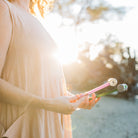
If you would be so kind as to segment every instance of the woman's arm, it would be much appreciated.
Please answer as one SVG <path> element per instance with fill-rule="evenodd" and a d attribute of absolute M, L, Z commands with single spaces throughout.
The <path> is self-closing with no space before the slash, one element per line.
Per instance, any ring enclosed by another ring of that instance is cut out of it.
<path fill-rule="evenodd" d="M 45 100 L 40 97 L 32 94 L 28 92 L 26 92 L 23 90 L 17 87 L 16 87 L 8 82 L 4 80 L 0 79 L 0 102 L 1 102 L 14 105 L 27 107 L 28 105 L 28 107 L 37 108 L 44 108 L 43 102 Z M 46 99 L 47 103 L 50 102 L 50 99 Z"/>
<path fill-rule="evenodd" d="M 77 98 L 76 96 L 72 97 L 70 96 L 67 97 L 63 96 L 56 98 L 45 98 L 45 99 L 38 96 L 34 95 L 19 88 L 0 78 L 0 103 L 1 102 L 14 105 L 26 107 L 36 108 L 43 109 L 55 112 L 67 114 L 71 114 L 79 105 L 81 101 L 83 98 L 79 100 L 75 103 L 70 103 L 70 101 L 75 99 Z M 2 70 L 5 62 L 6 56 L 10 42 L 11 37 L 12 33 L 12 23 L 9 11 L 9 9 L 4 1 L 5 0 L 0 0 L 0 77 L 1 77 Z"/>
<path fill-rule="evenodd" d="M 79 99 L 79 101 L 77 96 L 62 96 L 55 98 L 42 98 L 34 95 L 30 93 L 28 93 L 21 89 L 9 83 L 8 82 L 1 79 L 0 80 L 0 102 L 7 103 L 9 104 L 21 106 L 29 108 L 35 108 L 44 109 L 50 111 L 66 114 L 72 114 L 73 110 L 74 112 L 78 106 L 84 101 L 84 97 Z M 77 100 L 75 103 L 72 103 L 70 102 L 74 100 Z"/>

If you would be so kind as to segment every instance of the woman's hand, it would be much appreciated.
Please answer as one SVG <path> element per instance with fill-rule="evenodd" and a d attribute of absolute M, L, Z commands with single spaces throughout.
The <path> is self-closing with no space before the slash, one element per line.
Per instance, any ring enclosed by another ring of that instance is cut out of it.
<path fill-rule="evenodd" d="M 44 105 L 46 110 L 47 110 L 59 113 L 66 114 L 72 114 L 79 106 L 82 102 L 83 100 L 84 102 L 85 97 L 79 98 L 79 100 L 77 96 L 62 96 L 55 98 L 51 98 L 50 101 L 51 102 L 45 101 L 45 105 Z M 75 101 L 73 100 L 77 100 L 77 101 L 73 103 L 70 101 Z"/>
<path fill-rule="evenodd" d="M 100 99 L 101 98 L 96 98 L 95 92 L 94 94 L 93 92 L 92 97 L 87 96 L 89 95 L 83 97 L 86 99 L 83 100 L 79 106 L 79 108 L 88 109 L 90 110 Z M 81 94 L 79 95 L 75 95 L 79 98 Z"/>

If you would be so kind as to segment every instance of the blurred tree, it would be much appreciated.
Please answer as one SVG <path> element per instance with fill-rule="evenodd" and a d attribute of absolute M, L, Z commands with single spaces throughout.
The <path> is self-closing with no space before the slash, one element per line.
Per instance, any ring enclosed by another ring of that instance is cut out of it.
<path fill-rule="evenodd" d="M 80 53 L 79 51 L 78 61 L 80 62 L 76 62 L 70 65 L 66 65 L 66 67 L 64 67 L 65 75 L 67 79 L 67 82 L 71 84 L 73 87 L 73 89 L 82 90 L 89 90 L 99 85 L 103 82 L 109 78 L 113 77 L 117 79 L 119 83 L 126 83 L 130 86 L 132 86 L 134 82 L 136 74 L 136 67 L 135 69 L 136 63 L 136 58 L 134 52 L 133 54 L 133 58 L 130 52 L 130 48 L 123 47 L 123 45 L 116 37 L 112 35 L 108 35 L 106 39 L 101 40 L 97 45 L 103 45 L 103 49 L 99 54 L 97 58 L 93 60 L 90 59 L 90 48 L 95 46 L 93 44 L 89 43 L 84 43 L 86 44 L 80 46 L 81 48 Z"/>
<path fill-rule="evenodd" d="M 69 65 L 64 65 L 64 69 L 66 80 L 67 78 L 67 82 L 73 89 L 82 90 L 88 90 L 100 84 L 106 80 L 111 77 L 115 77 L 120 81 L 118 82 L 123 82 L 123 80 L 127 80 L 126 70 L 134 70 L 134 61 L 135 59 L 130 58 L 128 50 L 122 47 L 123 44 L 114 36 L 110 35 L 104 39 L 99 42 L 98 45 L 103 45 L 103 49 L 95 60 L 92 61 L 90 58 L 90 51 L 91 47 L 94 47 L 94 45 L 90 43 L 81 44 L 80 47 L 81 50 L 79 52 L 78 61 Z M 81 24 L 88 21 L 93 23 L 96 22 L 103 20 L 111 20 L 122 19 L 122 18 L 128 10 L 130 8 L 126 7 L 114 7 L 104 0 L 57 0 L 54 5 L 53 12 L 60 15 L 62 19 L 61 25 L 70 25 L 75 27 L 75 29 Z M 128 69 L 128 66 L 132 67 Z"/>
<path fill-rule="evenodd" d="M 72 22 L 69 24 L 72 25 L 72 24 L 77 25 L 83 23 L 85 21 L 91 21 L 93 22 L 102 19 L 104 20 L 119 19 L 117 18 L 121 19 L 125 13 L 126 13 L 127 9 L 126 7 L 114 7 L 107 2 L 108 1 L 102 0 L 67 0 L 57 0 L 55 3 L 54 7 L 53 12 L 55 12 L 61 15 L 63 19 L 67 19 L 71 20 Z M 64 20 L 63 20 L 62 25 L 64 24 Z"/>
<path fill-rule="evenodd" d="M 85 50 L 84 48 L 79 54 L 79 60 L 81 60 L 81 63 L 85 65 L 87 72 L 87 81 L 92 83 L 90 85 L 92 86 L 94 85 L 98 85 L 100 84 L 109 78 L 113 77 L 118 79 L 118 80 L 120 79 L 121 71 L 122 71 L 120 67 L 121 62 L 122 58 L 122 43 L 118 41 L 116 37 L 111 35 L 110 35 L 105 39 L 101 40 L 97 45 L 103 45 L 103 49 L 99 54 L 99 55 L 95 60 L 91 61 L 90 58 L 90 53 L 89 51 L 90 47 L 94 47 L 95 46 L 88 44 L 90 45 L 85 46 Z M 88 85 L 87 83 L 87 88 L 89 88 Z M 94 81 L 89 81 L 92 80 Z"/>

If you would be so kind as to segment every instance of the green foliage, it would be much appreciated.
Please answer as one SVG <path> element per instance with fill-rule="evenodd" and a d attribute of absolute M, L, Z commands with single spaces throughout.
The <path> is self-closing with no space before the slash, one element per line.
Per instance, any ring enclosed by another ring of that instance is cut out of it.
<path fill-rule="evenodd" d="M 64 66 L 64 70 L 67 81 L 67 82 L 71 87 L 72 85 L 72 90 L 85 91 L 89 90 L 96 87 L 97 86 L 102 84 L 107 80 L 110 78 L 115 78 L 117 79 L 119 83 L 124 83 L 131 84 L 134 80 L 134 76 L 136 73 L 135 67 L 136 63 L 136 59 L 131 57 L 128 48 L 123 48 L 123 44 L 116 39 L 117 38 L 113 36 L 109 36 L 104 40 L 100 41 L 99 44 L 103 43 L 103 49 L 95 60 L 90 60 L 89 51 L 90 47 L 94 47 L 88 43 L 86 43 L 82 51 L 80 51 L 78 58 L 79 63 L 78 61 L 72 64 Z M 129 56 L 128 57 L 124 57 L 124 52 L 127 52 Z M 108 91 L 112 90 L 109 88 L 104 91 L 110 90 Z M 119 60 L 116 60 L 116 57 L 119 57 Z"/>
<path fill-rule="evenodd" d="M 110 20 L 114 18 L 122 18 L 125 14 L 127 10 L 127 8 L 125 7 L 114 7 L 107 2 L 103 0 L 98 0 L 100 1 L 94 0 L 58 0 L 57 2 L 56 0 L 54 7 L 53 12 L 55 12 L 62 16 L 62 18 L 72 19 L 74 25 L 77 25 L 82 23 L 86 21 L 92 21 L 92 22 L 103 19 L 104 20 Z M 63 22 L 62 25 L 64 24 Z"/>
<path fill-rule="evenodd" d="M 99 55 L 95 60 L 91 60 L 90 55 L 90 49 L 95 46 L 90 43 L 81 44 L 80 47 L 81 50 L 79 52 L 78 61 L 69 65 L 64 66 L 64 69 L 65 75 L 69 89 L 74 90 L 80 91 L 84 91 L 89 90 L 103 83 L 109 78 L 113 77 L 118 79 L 119 83 L 125 82 L 129 84 L 130 83 L 131 83 L 134 77 L 135 71 L 136 73 L 135 67 L 136 61 L 135 63 L 135 58 L 132 58 L 129 52 L 129 49 L 125 48 L 123 48 L 123 44 L 120 42 L 118 40 L 115 36 L 110 35 L 104 39 L 100 41 L 97 45 L 97 46 L 102 44 L 103 48 Z M 64 26 L 65 24 L 64 19 L 71 20 L 71 21 L 68 25 L 74 26 L 76 32 L 77 30 L 78 32 L 77 27 L 81 24 L 88 21 L 93 23 L 96 22 L 103 20 L 107 20 L 120 19 L 124 16 L 128 9 L 127 7 L 114 7 L 108 3 L 104 0 L 57 0 L 54 6 L 53 12 L 61 16 L 63 20 L 62 21 L 61 25 Z M 130 78 L 132 79 L 127 79 Z"/>

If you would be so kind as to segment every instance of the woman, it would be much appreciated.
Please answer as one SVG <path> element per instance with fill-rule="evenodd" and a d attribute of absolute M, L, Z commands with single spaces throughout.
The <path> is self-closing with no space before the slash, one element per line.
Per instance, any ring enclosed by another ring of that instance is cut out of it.
<path fill-rule="evenodd" d="M 53 40 L 47 32 L 35 17 L 31 15 L 29 11 L 33 11 L 33 5 L 32 1 L 28 0 L 16 0 L 10 1 L 4 0 L 0 0 L 0 137 L 19 138 L 72 138 L 71 130 L 71 126 L 70 115 L 63 115 L 66 114 L 71 114 L 77 108 L 91 109 L 99 99 L 96 99 L 94 94 L 93 96 L 93 100 L 89 101 L 88 95 L 84 98 L 79 98 L 76 96 L 71 96 L 67 94 L 64 77 L 62 69 L 60 65 L 53 55 L 56 50 L 56 46 Z M 41 5 L 41 1 L 38 0 L 37 2 L 40 9 L 42 16 L 44 11 L 42 9 Z M 30 1 L 31 2 L 31 6 L 29 10 Z M 75 101 L 74 104 L 70 101 Z"/>

